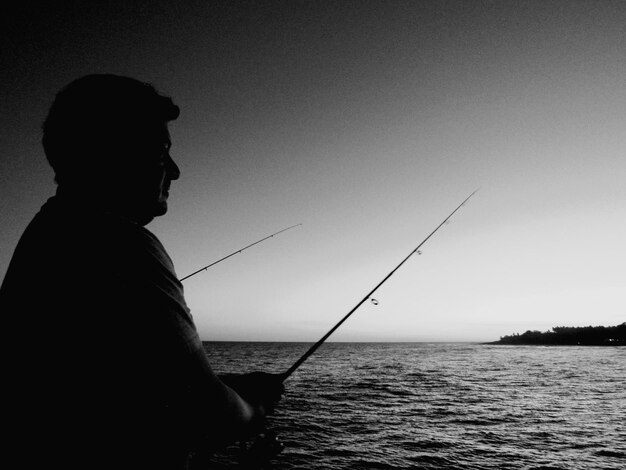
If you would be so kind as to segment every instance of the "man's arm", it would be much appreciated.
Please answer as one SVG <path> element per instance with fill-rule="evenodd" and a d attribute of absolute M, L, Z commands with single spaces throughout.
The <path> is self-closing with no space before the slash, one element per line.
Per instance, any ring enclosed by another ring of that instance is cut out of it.
<path fill-rule="evenodd" d="M 262 429 L 263 419 L 279 399 L 283 391 L 282 382 L 277 376 L 257 373 L 240 376 L 234 381 L 222 381 L 212 370 L 184 298 L 182 284 L 178 281 L 169 257 L 160 243 L 151 233 L 143 229 L 142 244 L 145 250 L 133 251 L 132 256 L 139 256 L 137 264 L 143 272 L 132 276 L 127 270 L 123 275 L 132 285 L 128 292 L 135 298 L 143 312 L 140 322 L 143 335 L 155 340 L 162 363 L 168 371 L 166 375 L 176 382 L 166 386 L 174 390 L 172 395 L 178 403 L 173 406 L 184 415 L 182 422 L 197 431 L 194 435 L 209 441 L 209 445 L 216 448 L 252 435 Z"/>

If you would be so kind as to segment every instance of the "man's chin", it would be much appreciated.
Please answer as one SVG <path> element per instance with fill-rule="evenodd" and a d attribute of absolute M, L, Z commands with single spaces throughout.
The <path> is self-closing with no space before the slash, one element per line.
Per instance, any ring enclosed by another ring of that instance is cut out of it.
<path fill-rule="evenodd" d="M 164 200 L 159 202 L 155 205 L 154 212 L 154 217 L 162 216 L 162 215 L 166 214 L 168 209 L 168 205 L 166 200 Z"/>
<path fill-rule="evenodd" d="M 152 206 L 150 211 L 147 210 L 135 220 L 141 225 L 144 226 L 151 222 L 155 218 L 163 215 L 167 213 L 168 207 L 166 201 L 160 201 Z"/>

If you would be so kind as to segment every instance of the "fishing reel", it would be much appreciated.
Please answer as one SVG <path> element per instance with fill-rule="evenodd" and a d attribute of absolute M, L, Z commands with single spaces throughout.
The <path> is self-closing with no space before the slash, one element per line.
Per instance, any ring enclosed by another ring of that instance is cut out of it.
<path fill-rule="evenodd" d="M 284 448 L 284 444 L 280 442 L 276 433 L 271 430 L 265 430 L 249 441 L 244 441 L 240 442 L 240 454 L 239 461 L 241 468 L 257 468 L 261 469 L 266 468 L 271 468 L 270 460 L 282 452 Z"/>
<path fill-rule="evenodd" d="M 195 452 L 191 455 L 187 470 L 231 469 L 236 468 L 250 470 L 268 470 L 272 468 L 272 459 L 282 452 L 284 445 L 279 440 L 277 434 L 272 430 L 264 429 L 251 438 L 234 443 L 220 450 L 208 450 Z"/>

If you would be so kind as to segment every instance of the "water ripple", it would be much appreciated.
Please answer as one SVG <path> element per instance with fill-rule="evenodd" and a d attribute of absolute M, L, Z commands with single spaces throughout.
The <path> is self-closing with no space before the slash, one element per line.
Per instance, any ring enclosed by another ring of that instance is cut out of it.
<path fill-rule="evenodd" d="M 593 347 L 515 347 L 468 344 L 376 343 L 370 344 L 330 343 L 323 346 L 287 383 L 287 394 L 270 423 L 286 445 L 286 450 L 274 460 L 270 468 L 278 470 L 311 469 L 374 469 L 553 470 L 626 469 L 626 429 L 623 418 L 626 407 L 626 349 Z M 287 369 L 310 345 L 300 343 L 206 343 L 206 350 L 216 371 L 267 369 L 269 363 L 278 371 Z"/>

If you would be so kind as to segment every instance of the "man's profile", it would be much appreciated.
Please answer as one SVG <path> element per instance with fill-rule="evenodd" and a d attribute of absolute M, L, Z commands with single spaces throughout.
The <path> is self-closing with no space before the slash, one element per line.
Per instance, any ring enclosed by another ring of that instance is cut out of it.
<path fill-rule="evenodd" d="M 20 239 L 0 290 L 0 314 L 3 332 L 3 418 L 12 457 L 20 458 L 15 468 L 185 469 L 191 452 L 208 447 L 214 449 L 254 432 L 265 414 L 279 399 L 283 388 L 279 377 L 258 373 L 231 379 L 232 389 L 213 373 L 208 363 L 172 263 L 160 241 L 143 226 L 166 212 L 171 181 L 178 179 L 181 172 L 171 156 L 168 123 L 178 117 L 179 110 L 170 98 L 160 95 L 152 86 L 124 76 L 90 75 L 74 81 L 58 93 L 43 126 L 43 146 L 58 185 L 56 195 L 47 200 Z"/>

